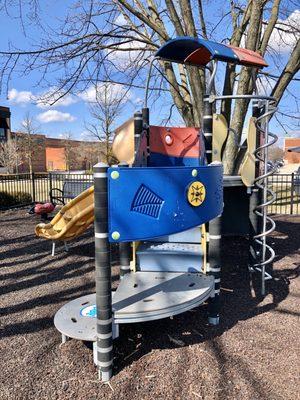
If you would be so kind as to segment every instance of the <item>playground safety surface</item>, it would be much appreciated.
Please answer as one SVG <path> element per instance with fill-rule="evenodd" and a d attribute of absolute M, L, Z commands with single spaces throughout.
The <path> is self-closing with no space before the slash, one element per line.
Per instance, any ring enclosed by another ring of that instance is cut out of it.
<path fill-rule="evenodd" d="M 272 237 L 277 255 L 274 265 L 274 280 L 267 283 L 268 294 L 264 300 L 260 299 L 258 281 L 251 288 L 247 268 L 247 240 L 236 238 L 227 238 L 223 250 L 224 256 L 221 289 L 223 306 L 220 326 L 213 328 L 207 325 L 205 304 L 187 313 L 158 321 L 120 326 L 120 338 L 115 344 L 115 374 L 109 385 L 98 382 L 95 368 L 92 361 L 92 352 L 83 342 L 72 340 L 60 346 L 61 339 L 53 324 L 54 313 L 65 303 L 79 296 L 94 292 L 93 229 L 71 244 L 69 254 L 58 245 L 55 257 L 50 256 L 50 242 L 34 237 L 34 226 L 40 221 L 34 216 L 29 216 L 24 209 L 0 213 L 0 318 L 0 360 L 1 364 L 0 383 L 0 400 L 51 399 L 94 400 L 99 399 L 138 400 L 199 399 L 212 400 L 235 399 L 294 400 L 299 398 L 300 354 L 299 316 L 300 290 L 299 276 L 300 270 L 300 216 L 276 216 L 277 228 Z M 117 285 L 117 267 L 113 267 L 113 286 Z"/>

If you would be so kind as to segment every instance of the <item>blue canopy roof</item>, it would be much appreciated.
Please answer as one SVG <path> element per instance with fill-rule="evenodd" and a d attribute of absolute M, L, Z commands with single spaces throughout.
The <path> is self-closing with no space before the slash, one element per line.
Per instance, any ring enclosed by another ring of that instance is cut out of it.
<path fill-rule="evenodd" d="M 156 52 L 156 56 L 169 61 L 199 66 L 204 66 L 212 60 L 216 60 L 248 66 L 260 68 L 267 66 L 266 62 L 260 54 L 252 50 L 232 46 L 192 37 L 187 36 L 183 36 L 168 41 Z"/>
<path fill-rule="evenodd" d="M 192 53 L 202 47 L 206 48 L 210 52 L 211 56 L 211 60 L 216 59 L 221 60 L 227 62 L 231 62 L 238 63 L 238 58 L 232 49 L 222 44 L 202 39 L 185 36 L 170 40 L 165 44 L 156 52 L 156 56 L 167 60 L 180 63 L 184 63 L 185 59 Z"/>

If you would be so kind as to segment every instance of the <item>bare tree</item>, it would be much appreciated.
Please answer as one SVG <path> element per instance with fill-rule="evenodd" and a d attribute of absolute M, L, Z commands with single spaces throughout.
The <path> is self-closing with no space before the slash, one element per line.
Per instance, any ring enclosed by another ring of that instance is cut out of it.
<path fill-rule="evenodd" d="M 12 138 L 8 141 L 7 141 L 0 143 L 0 166 L 2 166 L 7 169 L 8 174 L 9 173 L 14 173 L 20 163 L 20 158 L 18 152 L 18 148 L 16 139 Z"/>
<path fill-rule="evenodd" d="M 90 104 L 90 113 L 92 117 L 92 121 L 85 124 L 87 131 L 90 133 L 91 137 L 100 141 L 102 155 L 107 164 L 111 165 L 111 163 L 115 161 L 112 154 L 111 146 L 114 133 L 114 129 L 116 126 L 116 121 L 122 110 L 127 96 L 127 91 L 122 86 L 106 82 L 100 85 L 96 85 L 95 90 L 95 101 Z"/>
<path fill-rule="evenodd" d="M 22 161 L 28 165 L 29 171 L 31 174 L 33 171 L 33 162 L 36 157 L 37 153 L 42 150 L 42 146 L 40 145 L 36 135 L 38 134 L 39 128 L 34 119 L 29 112 L 26 113 L 21 125 L 20 129 L 18 133 L 16 133 L 16 137 L 18 148 L 18 152 Z"/>
<path fill-rule="evenodd" d="M 74 147 L 74 145 L 72 141 L 73 140 L 73 136 L 71 132 L 66 132 L 62 135 L 63 141 L 64 151 L 66 170 L 69 171 L 74 167 L 78 159 L 79 155 Z"/>
<path fill-rule="evenodd" d="M 269 159 L 272 161 L 276 161 L 282 159 L 284 156 L 284 150 L 281 148 L 277 146 L 271 146 L 269 149 Z"/>
<path fill-rule="evenodd" d="M 43 77 L 60 70 L 61 76 L 57 83 L 56 101 L 67 93 L 82 90 L 89 85 L 107 81 L 121 84 L 131 88 L 142 88 L 145 82 L 145 70 L 148 66 L 150 56 L 163 44 L 172 37 L 185 35 L 221 41 L 234 46 L 245 47 L 271 57 L 274 64 L 272 79 L 274 84 L 271 94 L 280 102 L 288 86 L 299 70 L 300 60 L 299 22 L 290 18 L 295 8 L 295 2 L 291 0 L 255 0 L 226 1 L 220 10 L 215 11 L 213 19 L 206 17 L 206 7 L 212 6 L 202 0 L 108 0 L 104 2 L 99 0 L 79 0 L 63 21 L 61 29 L 56 31 L 44 29 L 44 37 L 40 41 L 40 45 L 33 50 L 23 51 L 12 49 L 0 52 L 2 58 L 0 76 L 2 86 L 8 83 L 12 73 L 18 64 L 25 65 L 24 72 L 29 73 L 35 69 L 40 69 Z M 205 71 L 191 66 L 174 65 L 169 62 L 161 62 L 152 79 L 152 101 L 170 92 L 172 100 L 187 126 L 200 125 L 203 113 L 203 97 L 206 88 Z M 232 94 L 236 86 L 238 94 L 251 94 L 253 90 L 250 68 L 244 67 L 240 69 L 233 65 L 227 65 L 224 82 L 215 89 L 224 94 Z M 240 100 L 233 103 L 225 100 L 222 105 L 222 112 L 240 138 L 242 133 L 249 102 L 244 100 Z M 235 172 L 238 149 L 234 136 L 230 135 L 225 148 L 226 173 Z M 273 45 L 273 39 L 275 34 L 286 46 L 290 46 L 290 53 L 287 60 L 280 57 L 280 53 Z M 26 4 L 36 9 L 37 0 L 33 2 L 27 0 Z M 290 117 L 294 117 L 296 113 L 290 112 Z"/>
<path fill-rule="evenodd" d="M 103 152 L 101 149 L 102 146 L 97 142 L 91 142 L 87 141 L 81 143 L 78 148 L 78 152 L 80 152 L 82 161 L 82 163 L 87 171 L 91 171 L 93 166 L 94 165 L 103 160 Z"/>

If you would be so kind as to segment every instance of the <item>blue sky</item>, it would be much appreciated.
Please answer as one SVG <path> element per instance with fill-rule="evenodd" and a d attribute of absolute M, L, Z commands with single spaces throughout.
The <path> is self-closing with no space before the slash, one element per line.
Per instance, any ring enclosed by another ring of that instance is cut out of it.
<path fill-rule="evenodd" d="M 39 71 L 33 71 L 27 77 L 17 73 L 12 75 L 8 88 L 9 100 L 7 98 L 7 91 L 3 91 L 0 98 L 0 104 L 10 106 L 12 114 L 12 130 L 18 130 L 25 115 L 28 111 L 38 122 L 40 132 L 52 137 L 58 137 L 67 132 L 71 132 L 74 138 L 80 139 L 87 136 L 85 124 L 90 121 L 89 101 L 94 97 L 94 88 L 89 88 L 88 92 L 77 95 L 69 95 L 51 108 L 37 103 L 36 99 L 53 88 L 55 84 L 55 74 L 48 76 L 47 83 L 37 84 L 41 77 Z M 19 19 L 7 17 L 2 10 L 0 14 L 0 50 L 6 50 L 10 43 L 20 49 L 30 49 L 34 43 L 38 43 L 43 36 L 41 29 L 25 17 L 25 33 Z M 75 3 L 70 0 L 45 0 L 41 3 L 40 19 L 42 24 L 53 28 L 59 25 L 69 6 Z M 141 101 L 143 94 L 143 90 L 131 90 L 121 115 L 115 123 L 121 123 L 131 116 L 134 111 L 140 108 Z M 159 100 L 152 108 L 152 124 L 158 124 L 168 115 L 170 103 L 165 98 Z M 289 85 L 289 90 L 292 94 L 286 94 L 281 104 L 282 111 L 287 113 L 296 111 L 293 95 L 298 96 L 299 88 L 299 82 L 294 82 Z M 283 39 L 284 43 L 279 44 L 282 39 L 275 36 L 271 40 L 278 54 L 277 58 L 284 64 L 289 54 L 289 45 L 292 39 L 286 35 Z M 207 18 L 213 23 L 219 18 L 217 5 L 221 6 L 224 2 L 218 0 L 212 3 L 206 1 L 204 11 Z M 230 31 L 230 23 L 225 21 L 221 27 L 214 32 L 213 39 L 217 41 L 224 37 L 224 29 Z M 281 136 L 285 135 L 283 128 L 273 119 L 271 129 Z M 300 6 L 298 10 L 292 8 L 290 16 L 300 23 Z M 267 57 L 270 66 L 267 71 L 273 73 L 278 73 L 277 69 L 272 67 L 273 61 L 272 57 Z M 300 132 L 300 128 L 294 125 L 292 128 L 294 137 Z M 281 116 L 281 122 L 285 125 L 290 124 L 290 119 Z M 218 81 L 221 86 L 223 69 L 221 68 L 218 75 Z M 263 85 L 268 91 L 270 87 L 264 78 Z M 175 123 L 180 123 L 179 118 L 175 115 Z M 164 107 L 167 102 L 169 107 Z"/>

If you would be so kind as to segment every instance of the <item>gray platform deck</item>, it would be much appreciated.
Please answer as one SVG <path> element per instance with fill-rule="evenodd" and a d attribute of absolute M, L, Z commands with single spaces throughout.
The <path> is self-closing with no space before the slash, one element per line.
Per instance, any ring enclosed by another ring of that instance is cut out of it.
<path fill-rule="evenodd" d="M 181 313 L 197 306 L 207 299 L 211 294 L 213 290 L 213 278 L 202 274 L 159 272 L 137 272 L 126 275 L 121 282 L 114 296 L 113 303 L 113 308 L 115 312 L 115 323 L 123 323 L 136 322 L 153 320 L 167 317 Z"/>
<path fill-rule="evenodd" d="M 128 274 L 123 278 L 116 292 L 113 293 L 113 305 L 115 320 L 115 324 L 140 322 L 164 318 L 181 313 L 198 306 L 213 294 L 213 278 L 202 274 L 149 272 L 138 272 Z M 90 294 L 74 300 L 64 305 L 56 314 L 54 319 L 54 323 L 57 329 L 65 336 L 81 340 L 92 341 L 96 341 L 96 309 L 95 305 L 96 299 L 95 294 Z"/>

